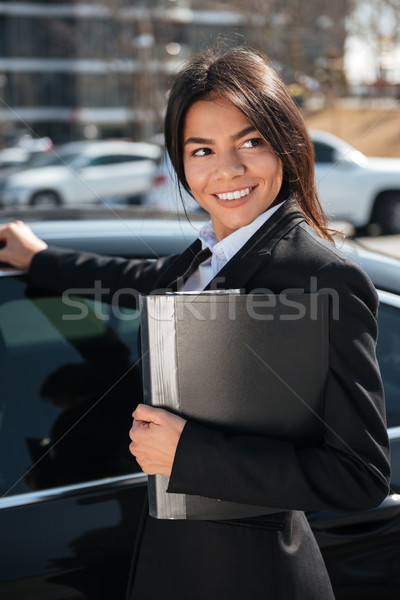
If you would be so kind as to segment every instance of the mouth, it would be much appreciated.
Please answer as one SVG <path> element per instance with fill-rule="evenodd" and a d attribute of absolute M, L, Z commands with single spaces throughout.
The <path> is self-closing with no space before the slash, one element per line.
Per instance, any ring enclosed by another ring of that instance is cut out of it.
<path fill-rule="evenodd" d="M 229 192 L 219 193 L 215 194 L 216 197 L 221 200 L 225 201 L 234 200 L 238 200 L 243 198 L 249 195 L 250 193 L 254 188 L 255 187 L 249 187 L 245 188 L 242 188 L 242 189 Z"/>

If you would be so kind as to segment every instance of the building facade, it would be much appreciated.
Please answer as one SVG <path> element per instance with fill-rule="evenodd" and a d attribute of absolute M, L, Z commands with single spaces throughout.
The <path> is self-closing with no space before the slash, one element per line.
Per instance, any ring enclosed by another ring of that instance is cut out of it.
<path fill-rule="evenodd" d="M 80 2 L 4 2 L 0 1 L 0 147 L 13 142 L 19 133 L 29 131 L 35 136 L 48 136 L 56 143 L 76 139 L 100 137 L 127 137 L 135 139 L 149 139 L 160 130 L 167 92 L 171 75 L 192 52 L 211 46 L 221 37 L 227 38 L 227 44 L 247 43 L 266 51 L 277 65 L 285 65 L 288 81 L 298 72 L 311 73 L 327 55 L 331 42 L 327 42 L 327 32 L 337 29 L 333 36 L 338 57 L 343 53 L 344 33 L 344 13 L 341 19 L 320 15 L 320 26 L 309 14 L 299 26 L 295 11 L 282 10 L 272 2 L 208 2 L 204 0 L 137 0 L 121 1 L 103 0 Z M 327 10 L 330 6 L 323 0 L 318 0 Z"/>

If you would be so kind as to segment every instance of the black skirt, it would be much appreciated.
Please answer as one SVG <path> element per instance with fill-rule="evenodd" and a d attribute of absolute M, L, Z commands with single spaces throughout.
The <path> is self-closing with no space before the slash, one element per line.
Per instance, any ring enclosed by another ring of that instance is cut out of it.
<path fill-rule="evenodd" d="M 145 514 L 142 529 L 133 561 L 132 579 L 128 593 L 129 600 L 189 600 L 241 600 L 245 597 L 257 600 L 334 600 L 331 584 L 321 554 L 303 512 L 296 510 L 253 518 L 222 521 L 157 520 Z"/>

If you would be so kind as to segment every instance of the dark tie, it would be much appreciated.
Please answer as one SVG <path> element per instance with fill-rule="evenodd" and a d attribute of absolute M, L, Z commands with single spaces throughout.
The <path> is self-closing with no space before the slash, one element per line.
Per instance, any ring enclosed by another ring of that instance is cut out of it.
<path fill-rule="evenodd" d="M 179 276 L 169 284 L 168 289 L 175 291 L 179 291 L 189 278 L 197 269 L 201 263 L 207 260 L 212 254 L 208 247 L 203 249 L 196 254 L 193 259 L 186 271 L 181 275 Z"/>

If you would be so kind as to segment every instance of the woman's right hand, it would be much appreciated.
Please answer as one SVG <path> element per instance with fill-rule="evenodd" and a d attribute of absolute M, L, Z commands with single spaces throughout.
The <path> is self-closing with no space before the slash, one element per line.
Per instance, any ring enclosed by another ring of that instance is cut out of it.
<path fill-rule="evenodd" d="M 21 221 L 16 221 L 5 225 L 0 225 L 0 262 L 5 262 L 10 264 L 17 268 L 24 270 L 28 270 L 33 257 L 36 253 L 47 248 L 47 244 L 35 235 L 27 225 Z"/>

